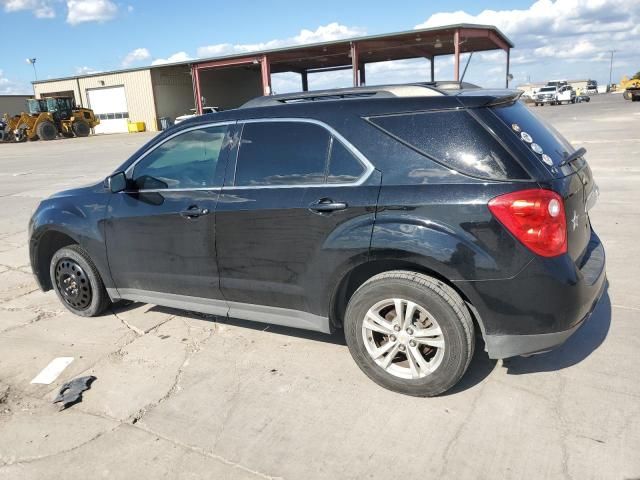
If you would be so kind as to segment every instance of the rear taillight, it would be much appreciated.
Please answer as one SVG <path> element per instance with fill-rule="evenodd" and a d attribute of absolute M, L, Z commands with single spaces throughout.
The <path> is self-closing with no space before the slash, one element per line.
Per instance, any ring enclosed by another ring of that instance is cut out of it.
<path fill-rule="evenodd" d="M 534 252 L 545 257 L 554 257 L 567 252 L 567 232 L 565 212 L 562 199 L 558 194 L 550 190 L 538 189 L 531 189 L 513 192 L 496 197 L 489 201 L 488 207 L 492 213 L 517 239 Z"/>

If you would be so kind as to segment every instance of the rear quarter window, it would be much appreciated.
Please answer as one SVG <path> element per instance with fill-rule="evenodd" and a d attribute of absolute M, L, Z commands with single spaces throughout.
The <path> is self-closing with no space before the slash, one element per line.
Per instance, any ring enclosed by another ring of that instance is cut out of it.
<path fill-rule="evenodd" d="M 529 179 L 529 177 L 520 165 L 496 139 L 465 110 L 426 112 L 371 117 L 368 120 L 383 131 L 422 154 L 449 168 L 461 173 L 479 178 L 497 180 Z"/>

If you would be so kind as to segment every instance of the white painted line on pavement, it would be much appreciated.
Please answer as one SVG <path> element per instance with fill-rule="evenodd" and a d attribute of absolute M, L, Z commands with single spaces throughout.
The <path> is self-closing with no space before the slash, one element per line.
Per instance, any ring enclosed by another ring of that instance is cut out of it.
<path fill-rule="evenodd" d="M 57 379 L 57 378 L 64 370 L 74 359 L 74 357 L 57 357 L 50 362 L 31 382 L 31 384 L 50 384 Z"/>

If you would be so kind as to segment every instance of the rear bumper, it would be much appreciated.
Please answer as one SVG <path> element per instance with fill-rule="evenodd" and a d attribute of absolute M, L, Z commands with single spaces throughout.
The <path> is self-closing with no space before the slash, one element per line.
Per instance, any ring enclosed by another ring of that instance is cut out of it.
<path fill-rule="evenodd" d="M 561 345 L 571 336 L 588 320 L 603 294 L 606 283 L 605 279 L 606 275 L 603 275 L 602 285 L 589 313 L 576 324 L 572 327 L 564 331 L 548 333 L 524 335 L 486 335 L 485 338 L 486 349 L 491 359 L 501 359 L 521 355 L 525 355 L 544 352 L 555 348 Z"/>
<path fill-rule="evenodd" d="M 549 259 L 537 257 L 515 277 L 507 280 L 470 282 L 456 282 L 468 297 L 478 317 L 490 358 L 504 358 L 549 350 L 561 344 L 575 332 L 590 316 L 604 292 L 606 283 L 605 256 L 604 248 L 596 234 L 592 232 L 591 240 L 582 257 L 575 263 L 568 255 Z"/>

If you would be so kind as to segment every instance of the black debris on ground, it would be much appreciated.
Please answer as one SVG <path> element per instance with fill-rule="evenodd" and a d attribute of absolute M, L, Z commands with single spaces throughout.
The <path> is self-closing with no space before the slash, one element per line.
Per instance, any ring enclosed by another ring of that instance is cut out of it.
<path fill-rule="evenodd" d="M 83 377 L 79 377 L 68 382 L 63 385 L 53 403 L 61 403 L 61 411 L 81 401 L 82 399 L 82 392 L 89 389 L 92 383 L 97 378 L 94 376 L 87 376 Z"/>

